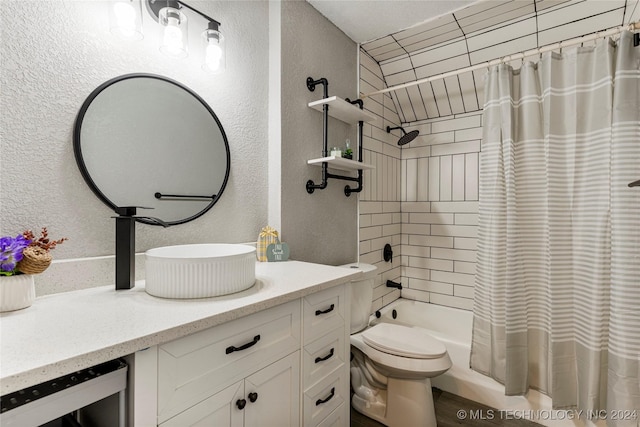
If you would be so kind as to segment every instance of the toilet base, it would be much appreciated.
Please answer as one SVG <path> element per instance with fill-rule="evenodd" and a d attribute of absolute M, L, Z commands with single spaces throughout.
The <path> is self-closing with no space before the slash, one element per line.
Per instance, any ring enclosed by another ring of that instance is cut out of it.
<path fill-rule="evenodd" d="M 405 379 L 400 379 L 389 377 L 386 390 L 379 390 L 374 401 L 366 401 L 354 393 L 352 400 L 352 405 L 355 410 L 389 427 L 404 427 L 408 426 L 437 427 L 430 379 L 413 380 Z"/>

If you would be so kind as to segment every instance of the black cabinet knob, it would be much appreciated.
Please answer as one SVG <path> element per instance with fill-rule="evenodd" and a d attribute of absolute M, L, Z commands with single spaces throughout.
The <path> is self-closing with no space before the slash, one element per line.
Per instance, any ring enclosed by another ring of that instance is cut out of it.
<path fill-rule="evenodd" d="M 253 392 L 248 394 L 249 401 L 252 403 L 256 402 L 257 398 L 258 398 L 258 394 L 255 392 Z"/>
<path fill-rule="evenodd" d="M 236 401 L 236 405 L 240 411 L 241 410 L 245 408 L 247 402 L 246 401 L 245 399 L 239 399 Z"/>

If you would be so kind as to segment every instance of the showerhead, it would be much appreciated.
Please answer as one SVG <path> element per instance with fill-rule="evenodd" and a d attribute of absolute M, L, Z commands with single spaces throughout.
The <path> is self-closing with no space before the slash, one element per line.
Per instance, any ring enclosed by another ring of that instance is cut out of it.
<path fill-rule="evenodd" d="M 403 136 L 399 139 L 397 144 L 400 146 L 407 144 L 413 140 L 419 135 L 419 131 L 418 130 L 414 130 L 407 133 L 402 127 L 394 127 L 392 128 L 388 126 L 386 130 L 389 134 L 392 130 L 399 129 L 403 132 Z"/>

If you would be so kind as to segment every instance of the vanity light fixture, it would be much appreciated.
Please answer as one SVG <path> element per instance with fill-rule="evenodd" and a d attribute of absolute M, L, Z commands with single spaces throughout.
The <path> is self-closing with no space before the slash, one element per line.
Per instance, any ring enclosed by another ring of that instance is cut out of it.
<path fill-rule="evenodd" d="M 110 29 L 111 33 L 124 40 L 143 40 L 142 21 L 142 7 L 141 0 L 116 0 L 109 2 L 109 13 Z"/>
<path fill-rule="evenodd" d="M 202 54 L 203 58 L 202 69 L 211 73 L 218 73 L 224 70 L 226 66 L 225 39 L 220 30 L 221 23 L 179 0 L 146 0 L 148 9 L 152 16 L 156 18 L 161 26 L 160 43 L 160 50 L 170 56 L 184 58 L 188 57 L 188 19 L 186 13 L 187 9 L 208 21 L 207 26 L 202 33 L 203 50 Z"/>

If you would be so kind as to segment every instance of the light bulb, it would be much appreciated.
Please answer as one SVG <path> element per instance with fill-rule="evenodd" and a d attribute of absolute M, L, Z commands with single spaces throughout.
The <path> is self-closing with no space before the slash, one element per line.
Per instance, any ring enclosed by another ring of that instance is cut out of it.
<path fill-rule="evenodd" d="M 111 32 L 121 38 L 127 40 L 139 40 L 143 38 L 142 33 L 141 22 L 136 10 L 136 5 L 140 5 L 130 0 L 115 2 L 110 13 L 111 27 Z"/>
<path fill-rule="evenodd" d="M 167 20 L 167 25 L 164 30 L 164 43 L 163 43 L 167 50 L 167 53 L 178 56 L 182 54 L 183 36 L 181 29 L 179 27 L 179 23 L 178 19 L 170 16 Z"/>
<path fill-rule="evenodd" d="M 212 71 L 216 71 L 219 68 L 223 53 L 221 48 L 216 41 L 211 41 L 206 48 L 206 56 L 205 60 L 207 68 Z"/>

